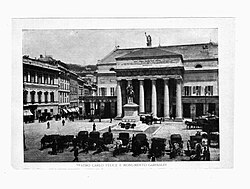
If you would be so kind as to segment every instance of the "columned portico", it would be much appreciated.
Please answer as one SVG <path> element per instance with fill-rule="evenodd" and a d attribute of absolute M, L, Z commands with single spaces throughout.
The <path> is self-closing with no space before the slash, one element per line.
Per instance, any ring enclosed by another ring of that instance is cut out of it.
<path fill-rule="evenodd" d="M 157 99 L 156 84 L 156 80 L 154 77 L 152 80 L 151 78 L 152 84 L 152 112 L 153 116 L 157 116 Z"/>
<path fill-rule="evenodd" d="M 176 88 L 176 121 L 182 121 L 182 107 L 181 92 L 181 84 L 182 80 L 181 79 L 177 79 Z"/>
<path fill-rule="evenodd" d="M 164 120 L 168 120 L 170 118 L 169 115 L 169 88 L 168 84 L 169 82 L 169 78 L 164 78 Z"/>
<path fill-rule="evenodd" d="M 140 88 L 139 95 L 140 95 L 139 98 L 139 112 L 141 113 L 145 113 L 144 98 L 144 81 L 145 80 L 141 79 L 139 81 L 139 90 Z"/>

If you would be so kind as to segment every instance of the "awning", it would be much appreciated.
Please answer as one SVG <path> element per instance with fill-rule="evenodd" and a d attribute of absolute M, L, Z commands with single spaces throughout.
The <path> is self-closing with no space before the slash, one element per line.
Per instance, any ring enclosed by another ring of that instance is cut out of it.
<path fill-rule="evenodd" d="M 71 108 L 71 110 L 72 112 L 76 112 L 76 109 L 75 108 Z"/>
<path fill-rule="evenodd" d="M 23 113 L 24 111 L 24 116 L 29 116 L 33 115 L 30 110 L 24 110 Z"/>
<path fill-rule="evenodd" d="M 66 113 L 68 113 L 66 109 L 64 109 L 62 110 Z"/>
<path fill-rule="evenodd" d="M 71 109 L 67 109 L 67 111 L 71 113 L 72 112 Z"/>

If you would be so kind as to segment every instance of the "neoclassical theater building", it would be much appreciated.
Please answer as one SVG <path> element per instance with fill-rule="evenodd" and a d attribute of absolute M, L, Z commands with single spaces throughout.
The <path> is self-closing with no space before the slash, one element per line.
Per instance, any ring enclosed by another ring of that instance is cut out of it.
<path fill-rule="evenodd" d="M 115 104 L 116 110 L 110 109 L 117 118 L 123 118 L 123 105 L 127 104 L 126 91 L 126 87 L 131 84 L 135 93 L 134 102 L 139 105 L 139 114 L 151 113 L 155 116 L 165 118 L 163 119 L 175 118 L 176 122 L 186 118 L 193 118 L 207 114 L 219 114 L 219 99 L 218 66 L 218 44 L 210 42 L 209 43 L 166 46 L 158 46 L 156 47 L 148 46 L 140 48 L 128 48 L 124 49 L 117 47 L 96 64 L 98 68 L 97 74 L 98 96 L 106 97 L 110 103 Z"/>

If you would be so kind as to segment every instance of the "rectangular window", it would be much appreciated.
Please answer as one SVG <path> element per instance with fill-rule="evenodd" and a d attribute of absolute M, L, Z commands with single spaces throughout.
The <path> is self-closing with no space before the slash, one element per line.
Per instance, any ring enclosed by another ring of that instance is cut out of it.
<path fill-rule="evenodd" d="M 29 73 L 25 72 L 23 74 L 23 80 L 24 82 L 28 82 L 28 74 Z"/>
<path fill-rule="evenodd" d="M 33 83 L 35 83 L 35 74 L 31 72 L 30 78 L 30 82 Z"/>
<path fill-rule="evenodd" d="M 111 87 L 110 90 L 110 95 L 113 96 L 114 96 L 114 91 L 115 93 L 114 87 Z"/>
<path fill-rule="evenodd" d="M 42 75 L 40 74 L 38 74 L 38 84 L 41 84 L 42 82 Z"/>
<path fill-rule="evenodd" d="M 102 88 L 104 87 L 100 88 L 101 90 L 101 95 L 99 96 L 106 96 L 107 94 L 107 88 Z"/>
<path fill-rule="evenodd" d="M 187 96 L 191 96 L 191 86 L 184 86 L 184 95 Z"/>
<path fill-rule="evenodd" d="M 196 96 L 200 96 L 201 94 L 201 86 L 195 86 L 195 92 Z"/>
<path fill-rule="evenodd" d="M 44 84 L 48 84 L 48 75 L 46 73 L 44 76 Z"/>
<path fill-rule="evenodd" d="M 53 85 L 54 85 L 54 76 L 51 75 L 50 78 L 50 84 Z"/>
<path fill-rule="evenodd" d="M 213 96 L 213 86 L 206 86 L 205 89 L 205 95 L 208 96 Z"/>
<path fill-rule="evenodd" d="M 28 91 L 24 91 L 23 94 L 23 103 L 26 104 L 27 104 L 28 95 Z"/>
<path fill-rule="evenodd" d="M 195 96 L 196 92 L 196 86 L 193 86 L 193 93 Z"/>

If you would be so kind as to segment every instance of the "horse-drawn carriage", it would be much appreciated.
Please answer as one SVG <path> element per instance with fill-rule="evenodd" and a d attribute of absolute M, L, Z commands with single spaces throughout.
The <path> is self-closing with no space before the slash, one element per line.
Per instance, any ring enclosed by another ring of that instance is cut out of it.
<path fill-rule="evenodd" d="M 112 144 L 114 139 L 113 138 L 113 133 L 109 132 L 105 132 L 105 134 L 104 132 L 102 136 L 104 144 Z"/>
<path fill-rule="evenodd" d="M 89 135 L 88 131 L 79 131 L 76 137 L 76 145 L 80 147 L 81 148 L 85 148 L 87 141 L 88 143 L 89 138 L 88 133 Z M 75 148 L 75 145 L 74 146 Z"/>
<path fill-rule="evenodd" d="M 158 158 L 165 155 L 166 139 L 164 138 L 155 137 L 151 139 L 152 143 L 151 144 L 151 148 L 149 149 L 148 158 L 150 158 L 154 156 L 154 157 Z"/>
<path fill-rule="evenodd" d="M 119 133 L 119 136 L 116 141 L 115 148 L 113 152 L 113 156 L 119 155 L 123 153 L 126 153 L 130 151 L 130 137 L 129 133 Z"/>
<path fill-rule="evenodd" d="M 170 158 L 176 158 L 174 157 L 178 156 L 182 155 L 183 149 L 183 142 L 182 138 L 180 134 L 172 134 L 170 137 L 169 144 L 170 152 L 169 156 L 170 154 Z"/>
<path fill-rule="evenodd" d="M 190 140 L 188 140 L 187 145 L 187 149 L 185 152 L 186 155 L 189 156 L 190 156 L 190 160 L 197 161 L 201 160 L 201 159 L 205 160 L 209 160 L 210 159 L 209 148 L 208 136 L 206 132 L 201 133 L 201 132 L 198 131 L 195 135 L 191 136 L 190 135 Z"/>
<path fill-rule="evenodd" d="M 46 148 L 54 148 L 54 150 L 59 152 L 63 152 L 64 149 L 69 147 L 72 142 L 73 144 L 74 136 L 75 135 L 65 135 L 54 134 L 50 135 L 44 135 L 41 140 L 41 146 L 40 150 L 42 150 Z"/>
<path fill-rule="evenodd" d="M 133 136 L 132 141 L 132 148 L 133 156 L 136 156 L 142 154 L 140 153 L 144 153 L 145 154 L 149 148 L 149 145 L 148 140 L 146 134 L 142 133 L 138 133 L 138 134 L 135 135 L 137 136 Z"/>
<path fill-rule="evenodd" d="M 142 121 L 142 123 L 147 123 L 145 124 L 152 125 L 154 122 L 156 124 L 157 123 L 161 124 L 162 120 L 162 119 L 152 115 L 153 114 L 140 114 L 140 121 Z"/>

